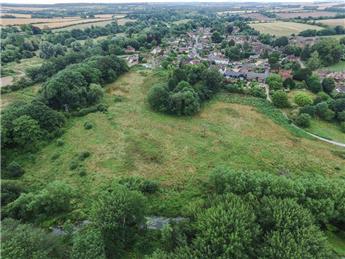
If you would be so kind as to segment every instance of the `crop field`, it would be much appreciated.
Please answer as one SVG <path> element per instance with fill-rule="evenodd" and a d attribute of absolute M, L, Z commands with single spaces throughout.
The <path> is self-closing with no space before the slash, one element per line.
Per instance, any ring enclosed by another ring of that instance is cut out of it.
<path fill-rule="evenodd" d="M 31 18 L 31 14 L 27 14 L 13 13 L 1 13 L 1 16 L 8 15 L 15 16 L 17 18 Z"/>
<path fill-rule="evenodd" d="M 316 11 L 312 12 L 285 12 L 277 13 L 277 16 L 280 18 L 284 19 L 299 18 L 297 17 L 306 18 L 311 17 L 315 18 L 324 16 L 328 16 L 332 17 L 337 15 L 336 14 L 335 12 L 319 11 Z"/>
<path fill-rule="evenodd" d="M 65 144 L 59 147 L 53 141 L 35 155 L 37 163 L 26 157 L 17 158 L 24 164 L 26 172 L 23 180 L 31 184 L 49 182 L 56 179 L 61 179 L 78 187 L 81 192 L 89 192 L 110 179 L 126 176 L 140 176 L 161 181 L 165 186 L 181 186 L 193 179 L 203 179 L 215 166 L 224 165 L 235 169 L 254 170 L 263 170 L 275 173 L 282 171 L 286 172 L 305 173 L 309 172 L 332 175 L 343 174 L 345 169 L 337 170 L 333 169 L 344 161 L 333 152 L 337 148 L 318 141 L 294 136 L 290 131 L 277 124 L 251 106 L 217 100 L 209 102 L 198 116 L 191 118 L 183 118 L 161 114 L 151 111 L 146 101 L 147 90 L 155 83 L 161 80 L 158 75 L 147 71 L 133 71 L 122 76 L 115 82 L 106 87 L 106 101 L 109 106 L 107 114 L 95 113 L 71 119 L 62 138 Z M 91 151 L 91 156 L 85 163 L 87 175 L 82 178 L 68 168 L 74 156 L 83 151 Z M 93 124 L 92 130 L 84 130 L 84 122 L 89 122 Z M 122 96 L 123 100 L 119 102 L 114 101 L 115 96 Z"/>
<path fill-rule="evenodd" d="M 271 18 L 270 18 L 266 16 L 259 13 L 247 13 L 239 15 L 246 18 L 250 18 L 254 20 L 261 21 L 271 21 L 275 19 Z"/>
<path fill-rule="evenodd" d="M 54 28 L 55 33 L 57 31 L 69 30 L 76 29 L 83 29 L 88 28 L 92 26 L 104 26 L 112 22 L 114 22 L 114 20 L 110 19 L 103 20 L 103 19 L 99 21 L 95 21 L 95 19 L 94 18 L 92 22 L 87 22 L 76 24 L 76 23 L 69 25 L 68 25 L 61 27 L 57 27 L 55 30 Z M 136 20 L 125 18 L 119 18 L 116 20 L 119 25 L 123 25 L 128 22 L 133 22 Z"/>
<path fill-rule="evenodd" d="M 30 6 L 32 7 L 22 6 L 1 6 L 1 9 L 4 10 L 22 11 L 35 11 L 46 10 L 50 8 L 44 7 L 34 7 Z"/>
<path fill-rule="evenodd" d="M 112 21 L 113 14 L 107 14 L 103 15 L 100 15 L 96 15 L 96 18 L 90 19 L 83 19 L 79 17 L 50 18 L 31 18 L 27 15 L 16 18 L 7 18 L 1 19 L 1 25 L 5 26 L 12 25 L 32 24 L 42 29 L 53 29 L 69 27 L 78 28 L 86 28 L 92 25 L 96 25 L 103 26 Z M 124 14 L 117 14 L 115 16 L 119 24 L 122 25 L 128 22 L 134 20 L 126 19 Z M 13 16 L 18 14 L 12 13 Z"/>
<path fill-rule="evenodd" d="M 49 23 L 56 24 L 74 21 L 80 21 L 82 20 L 78 17 L 66 17 L 64 18 L 5 18 L 1 19 L 1 25 L 5 26 L 9 25 L 13 25 L 32 24 L 36 24 L 36 25 L 40 24 Z"/>
<path fill-rule="evenodd" d="M 315 21 L 329 26 L 334 27 L 338 25 L 345 26 L 345 18 L 340 18 L 342 19 L 331 19 L 321 20 L 317 20 Z"/>
<path fill-rule="evenodd" d="M 253 28 L 261 32 L 262 33 L 266 33 L 278 36 L 287 36 L 293 34 L 297 34 L 302 31 L 305 30 L 309 29 L 320 30 L 323 28 L 321 27 L 312 25 L 297 23 L 291 22 L 287 22 L 277 21 L 279 22 L 259 23 L 253 23 L 249 25 L 253 27 Z"/>

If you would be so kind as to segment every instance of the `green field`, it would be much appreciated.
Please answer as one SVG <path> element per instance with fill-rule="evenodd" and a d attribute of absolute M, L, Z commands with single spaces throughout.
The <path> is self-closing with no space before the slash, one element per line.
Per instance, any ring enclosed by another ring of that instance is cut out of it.
<path fill-rule="evenodd" d="M 338 63 L 331 66 L 326 67 L 323 69 L 328 70 L 334 72 L 344 72 L 345 70 L 345 61 L 342 61 Z"/>
<path fill-rule="evenodd" d="M 115 21 L 111 19 L 110 20 L 94 22 L 82 23 L 61 28 L 56 29 L 52 30 L 55 32 L 68 30 L 79 29 L 84 29 L 92 27 L 90 26 L 95 26 L 104 27 L 104 26 L 113 22 Z M 131 19 L 125 18 L 120 18 L 116 20 L 119 25 L 123 25 L 128 22 L 134 21 L 136 21 Z"/>
<path fill-rule="evenodd" d="M 311 25 L 299 23 L 291 22 L 287 22 L 277 21 L 279 22 L 258 23 L 251 23 L 250 26 L 262 33 L 266 33 L 277 36 L 288 36 L 292 34 L 297 34 L 302 31 L 309 29 L 319 30 L 323 29 L 322 27 Z"/>
<path fill-rule="evenodd" d="M 159 76 L 150 72 L 131 72 L 121 77 L 114 83 L 106 87 L 106 102 L 109 106 L 108 114 L 96 113 L 70 119 L 65 133 L 61 138 L 65 144 L 58 147 L 54 140 L 33 156 L 15 156 L 24 165 L 26 172 L 22 180 L 33 186 L 47 183 L 57 179 L 63 180 L 77 186 L 82 194 L 97 191 L 97 187 L 111 179 L 126 176 L 141 176 L 146 178 L 159 180 L 164 186 L 178 186 L 183 190 L 192 181 L 204 178 L 214 167 L 225 165 L 235 169 L 254 170 L 263 170 L 275 173 L 303 174 L 308 172 L 333 176 L 344 174 L 345 168 L 338 170 L 345 161 L 336 153 L 342 152 L 338 148 L 319 141 L 295 136 L 287 129 L 275 123 L 252 106 L 225 101 L 214 100 L 208 103 L 200 114 L 192 118 L 174 117 L 152 112 L 146 102 L 146 91 L 156 82 L 160 80 Z M 83 167 L 87 172 L 86 176 L 80 176 L 78 172 L 70 170 L 70 162 L 82 151 L 90 151 L 92 156 L 84 162 Z M 85 122 L 90 122 L 95 126 L 90 130 L 85 130 L 83 126 Z M 114 96 L 123 95 L 123 102 L 114 102 Z M 182 195 L 173 191 L 173 196 Z"/>
<path fill-rule="evenodd" d="M 345 133 L 341 132 L 340 127 L 336 125 L 333 123 L 331 123 L 316 119 L 311 120 L 311 126 L 305 130 L 309 132 L 325 138 L 343 143 L 345 143 Z"/>

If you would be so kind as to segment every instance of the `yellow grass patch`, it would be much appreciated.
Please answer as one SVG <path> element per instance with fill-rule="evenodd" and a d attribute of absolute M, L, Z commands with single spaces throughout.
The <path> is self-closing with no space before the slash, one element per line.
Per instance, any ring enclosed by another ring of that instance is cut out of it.
<path fill-rule="evenodd" d="M 323 29 L 322 27 L 311 25 L 292 22 L 287 22 L 277 21 L 279 22 L 258 23 L 251 23 L 250 26 L 262 33 L 267 33 L 272 35 L 281 36 L 288 36 L 292 34 L 297 34 L 302 31 L 309 29 L 319 30 Z"/>

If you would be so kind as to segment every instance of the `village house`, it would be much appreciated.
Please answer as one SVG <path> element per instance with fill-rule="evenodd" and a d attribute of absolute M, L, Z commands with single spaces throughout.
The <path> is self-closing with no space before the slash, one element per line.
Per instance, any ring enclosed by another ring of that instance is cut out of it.
<path fill-rule="evenodd" d="M 135 51 L 135 49 L 133 47 L 129 46 L 127 46 L 127 48 L 123 51 L 127 54 L 136 52 Z"/>
<path fill-rule="evenodd" d="M 132 55 L 128 57 L 127 58 L 127 62 L 129 66 L 129 67 L 139 64 L 139 55 L 137 54 L 133 54 L 135 55 Z"/>

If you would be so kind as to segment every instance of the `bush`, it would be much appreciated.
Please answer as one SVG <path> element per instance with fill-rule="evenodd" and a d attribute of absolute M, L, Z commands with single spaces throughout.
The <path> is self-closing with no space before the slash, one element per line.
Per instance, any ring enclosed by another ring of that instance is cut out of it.
<path fill-rule="evenodd" d="M 193 115 L 200 111 L 200 100 L 198 95 L 192 87 L 188 84 L 189 86 L 184 87 L 177 92 L 172 94 L 171 97 L 171 111 L 175 114 L 180 115 L 178 116 L 185 115 Z M 183 82 L 182 80 L 180 83 Z"/>
<path fill-rule="evenodd" d="M 8 178 L 17 178 L 21 176 L 25 173 L 24 169 L 15 161 L 12 161 L 8 166 L 5 175 Z"/>
<path fill-rule="evenodd" d="M 1 252 L 3 258 L 46 258 L 66 258 L 65 249 L 59 237 L 55 236 L 51 233 L 47 233 L 41 229 L 37 228 L 32 225 L 28 224 L 22 224 L 18 221 L 11 219 L 6 219 L 2 221 L 2 237 Z"/>
<path fill-rule="evenodd" d="M 266 82 L 269 86 L 270 89 L 273 90 L 278 90 L 282 88 L 283 86 L 283 81 L 281 76 L 277 74 L 271 74 L 271 75 L 267 77 Z"/>
<path fill-rule="evenodd" d="M 98 229 L 93 226 L 88 226 L 78 231 L 73 237 L 73 244 L 71 256 L 72 259 L 86 259 L 90 258 L 97 259 L 105 259 L 105 248 L 102 234 L 99 229 Z"/>
<path fill-rule="evenodd" d="M 297 116 L 297 117 L 294 121 L 297 126 L 304 128 L 309 127 L 310 125 L 311 116 L 310 115 L 305 113 L 301 113 L 301 114 Z"/>
<path fill-rule="evenodd" d="M 148 101 L 152 109 L 159 112 L 166 112 L 170 110 L 170 106 L 169 108 L 170 102 L 169 91 L 165 85 L 155 85 L 149 90 L 148 97 Z"/>
<path fill-rule="evenodd" d="M 42 132 L 37 121 L 33 119 L 29 116 L 27 115 L 23 115 L 13 121 L 13 139 L 16 144 L 23 147 L 31 148 L 35 148 L 37 143 L 40 138 L 42 134 Z"/>
<path fill-rule="evenodd" d="M 329 107 L 327 103 L 326 102 L 322 102 L 320 103 L 319 103 L 315 106 L 316 110 L 316 114 L 321 118 L 325 120 L 329 121 L 333 119 L 335 115 L 335 112 L 329 109 Z"/>
<path fill-rule="evenodd" d="M 318 103 L 327 101 L 331 99 L 331 97 L 327 94 L 324 92 L 319 92 L 314 100 L 314 104 L 318 104 Z"/>
<path fill-rule="evenodd" d="M 145 193 L 149 193 L 151 194 L 157 192 L 159 188 L 159 184 L 157 182 L 148 180 L 144 180 L 142 183 L 141 188 L 140 187 L 141 192 Z"/>
<path fill-rule="evenodd" d="M 301 107 L 299 111 L 300 115 L 302 113 L 308 114 L 312 117 L 314 117 L 316 112 L 316 110 L 315 106 L 310 105 L 306 105 L 306 106 Z"/>
<path fill-rule="evenodd" d="M 284 88 L 288 89 L 292 89 L 296 88 L 296 84 L 294 80 L 292 78 L 288 78 L 284 80 L 283 83 Z"/>
<path fill-rule="evenodd" d="M 56 145 L 59 146 L 63 146 L 64 145 L 64 141 L 62 139 L 58 139 L 56 142 Z"/>
<path fill-rule="evenodd" d="M 345 122 L 345 110 L 341 112 L 338 112 L 337 115 L 337 120 L 341 122 Z"/>
<path fill-rule="evenodd" d="M 70 163 L 69 168 L 70 170 L 74 170 L 78 168 L 79 164 L 76 160 L 72 160 Z"/>
<path fill-rule="evenodd" d="M 306 80 L 307 85 L 309 90 L 315 93 L 316 93 L 320 92 L 322 88 L 321 87 L 320 78 L 317 76 L 313 75 L 309 77 Z"/>
<path fill-rule="evenodd" d="M 332 92 L 335 88 L 335 83 L 334 79 L 330 78 L 324 78 L 322 81 L 322 85 L 323 91 L 329 94 L 332 93 Z"/>
<path fill-rule="evenodd" d="M 145 222 L 145 200 L 141 193 L 131 191 L 120 185 L 112 184 L 99 194 L 96 201 L 94 202 L 92 210 L 92 220 L 99 229 L 102 235 L 105 239 L 105 251 L 107 258 L 120 258 L 123 253 L 125 248 L 129 248 L 133 243 L 135 237 L 139 232 Z"/>
<path fill-rule="evenodd" d="M 17 199 L 23 191 L 24 190 L 21 184 L 13 180 L 2 180 L 1 183 L 1 206 L 5 206 L 9 203 Z"/>
<path fill-rule="evenodd" d="M 232 93 L 236 93 L 243 94 L 244 92 L 244 91 L 243 87 L 239 84 L 234 83 L 232 84 L 228 84 L 224 86 L 224 89 Z"/>
<path fill-rule="evenodd" d="M 84 129 L 88 130 L 93 128 L 93 124 L 89 122 L 85 122 L 84 125 Z"/>
<path fill-rule="evenodd" d="M 148 180 L 138 177 L 127 177 L 129 178 L 124 178 L 119 181 L 119 184 L 126 186 L 127 188 L 131 190 L 138 191 L 145 193 L 153 193 L 157 192 L 159 188 L 159 184 L 158 183 L 154 181 Z"/>
<path fill-rule="evenodd" d="M 341 122 L 340 125 L 340 127 L 341 131 L 345 133 L 345 122 Z"/>
<path fill-rule="evenodd" d="M 255 87 L 251 87 L 249 90 L 249 94 L 255 97 L 264 98 L 266 98 L 266 93 L 264 89 L 262 87 L 258 86 L 253 86 Z"/>
<path fill-rule="evenodd" d="M 115 103 L 124 101 L 125 97 L 124 99 L 124 96 L 119 95 L 115 95 L 113 99 L 113 100 Z"/>
<path fill-rule="evenodd" d="M 64 183 L 59 181 L 54 182 L 50 183 L 43 189 L 36 192 L 23 193 L 14 201 L 8 204 L 5 209 L 4 212 L 5 215 L 16 219 L 26 220 L 30 220 L 34 219 L 43 218 L 68 211 L 72 208 L 72 200 L 74 197 L 73 191 L 70 186 Z"/>
<path fill-rule="evenodd" d="M 286 108 L 290 107 L 290 103 L 289 103 L 287 94 L 283 91 L 281 90 L 277 90 L 279 91 L 275 91 L 272 96 L 272 101 L 274 105 L 275 106 L 279 108 Z"/>
<path fill-rule="evenodd" d="M 294 102 L 298 105 L 302 107 L 304 106 L 313 104 L 313 100 L 312 99 L 308 94 L 301 92 L 297 93 L 294 97 Z"/>
<path fill-rule="evenodd" d="M 235 195 L 231 195 L 227 194 L 220 202 L 199 215 L 196 222 L 196 236 L 195 245 L 197 252 L 201 254 L 203 258 L 249 258 L 249 255 L 253 253 L 255 241 L 259 232 L 259 227 L 255 221 L 256 218 L 251 208 L 242 199 Z M 232 249 L 225 249 L 226 244 L 230 245 Z M 231 228 L 231 234 L 228 233 Z"/>
<path fill-rule="evenodd" d="M 51 158 L 52 162 L 53 161 L 59 158 L 60 156 L 60 154 L 59 153 L 55 153 Z"/>
<path fill-rule="evenodd" d="M 86 151 L 80 153 L 78 158 L 79 158 L 80 161 L 83 161 L 91 155 L 90 152 Z"/>

